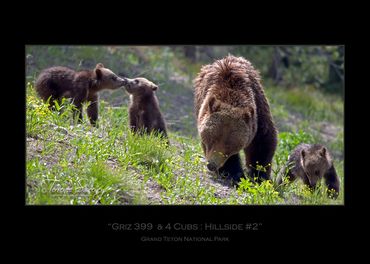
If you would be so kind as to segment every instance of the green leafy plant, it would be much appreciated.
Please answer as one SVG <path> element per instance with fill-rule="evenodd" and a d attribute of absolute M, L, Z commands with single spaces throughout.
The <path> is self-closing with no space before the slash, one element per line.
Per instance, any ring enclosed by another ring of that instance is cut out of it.
<path fill-rule="evenodd" d="M 245 178 L 235 187 L 228 180 L 208 172 L 199 140 L 193 110 L 193 100 L 192 81 L 203 64 L 211 62 L 206 56 L 192 63 L 181 55 L 182 48 L 144 47 L 133 46 L 117 47 L 71 46 L 55 46 L 51 47 L 27 46 L 26 52 L 33 61 L 27 65 L 26 104 L 26 204 L 74 204 L 78 205 L 145 204 L 229 205 L 264 204 L 274 205 L 285 204 L 343 204 L 344 195 L 343 138 L 343 129 L 343 102 L 340 97 L 323 93 L 312 84 L 299 85 L 300 81 L 298 71 L 294 73 L 297 83 L 289 89 L 271 83 L 264 77 L 265 91 L 270 103 L 273 116 L 280 131 L 278 145 L 272 163 L 272 180 L 258 184 Z M 115 72 L 128 77 L 143 76 L 159 84 L 160 88 L 157 93 L 162 111 L 168 124 L 170 146 L 154 134 L 138 136 L 129 130 L 127 108 L 128 96 L 122 89 L 101 92 L 99 103 L 99 127 L 92 127 L 89 123 L 85 110 L 83 123 L 75 123 L 72 117 L 73 106 L 68 99 L 57 103 L 53 111 L 36 96 L 33 82 L 40 70 L 51 65 L 61 65 L 79 69 L 93 68 L 97 62 L 101 62 Z M 336 169 L 341 181 L 340 196 L 336 199 L 327 198 L 324 183 L 312 192 L 299 181 L 279 187 L 275 185 L 274 180 L 293 149 L 300 143 L 315 143 L 324 142 L 333 153 Z M 268 73 L 269 67 L 266 62 L 272 49 L 255 47 L 251 49 L 241 49 L 237 55 L 247 56 L 264 75 Z M 337 127 L 333 137 L 328 137 L 316 129 L 322 123 Z M 214 56 L 218 58 L 228 54 L 228 46 L 215 48 Z M 262 170 L 266 169 L 257 164 L 256 169 Z"/>

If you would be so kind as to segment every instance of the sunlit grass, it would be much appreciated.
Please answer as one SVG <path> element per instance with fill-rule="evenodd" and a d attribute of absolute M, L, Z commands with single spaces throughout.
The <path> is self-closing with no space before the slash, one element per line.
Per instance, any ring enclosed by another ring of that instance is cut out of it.
<path fill-rule="evenodd" d="M 26 204 L 91 204 L 95 205 L 126 204 L 185 204 L 189 205 L 248 204 L 269 205 L 292 204 L 343 204 L 344 179 L 343 160 L 335 160 L 335 165 L 341 181 L 341 194 L 337 200 L 328 199 L 325 195 L 325 185 L 311 193 L 300 181 L 284 186 L 283 191 L 277 189 L 274 182 L 277 172 L 286 161 L 293 148 L 300 143 L 324 143 L 329 149 L 338 153 L 344 153 L 343 129 L 330 141 L 324 142 L 319 132 L 313 130 L 318 122 L 327 122 L 343 128 L 343 100 L 333 95 L 324 94 L 310 87 L 299 87 L 288 89 L 267 84 L 265 88 L 274 119 L 282 126 L 279 136 L 279 144 L 272 163 L 272 180 L 259 185 L 245 179 L 236 187 L 217 185 L 206 168 L 197 133 L 195 118 L 193 113 L 192 80 L 200 69 L 200 63 L 190 65 L 183 57 L 176 56 L 170 48 L 165 50 L 158 47 L 112 47 L 101 49 L 94 47 L 50 47 L 46 52 L 34 46 L 27 49 L 37 60 L 37 65 L 27 68 L 26 131 L 27 135 L 26 190 Z M 128 117 L 127 108 L 128 96 L 123 89 L 102 92 L 100 97 L 98 129 L 90 126 L 84 110 L 84 121 L 77 125 L 72 118 L 73 106 L 66 101 L 59 107 L 61 111 L 50 111 L 35 94 L 33 83 L 35 78 L 41 69 L 54 65 L 63 65 L 78 69 L 95 66 L 98 61 L 116 72 L 130 75 L 139 74 L 158 83 L 160 87 L 157 94 L 162 112 L 168 121 L 170 146 L 154 135 L 136 136 L 129 131 L 127 121 Z M 220 188 L 225 188 L 226 192 L 222 193 Z"/>
<path fill-rule="evenodd" d="M 145 184 L 150 180 L 156 182 L 159 199 L 151 203 L 172 204 L 287 204 L 293 197 L 299 196 L 302 204 L 319 204 L 340 203 L 340 199 L 336 201 L 329 200 L 319 193 L 305 193 L 294 184 L 286 187 L 284 194 L 278 192 L 271 181 L 264 182 L 260 185 L 251 182 L 247 179 L 243 180 L 238 187 L 233 187 L 226 197 L 218 197 L 216 187 L 209 184 L 211 176 L 207 172 L 198 140 L 170 133 L 171 146 L 167 146 L 165 141 L 154 135 L 139 136 L 131 133 L 127 124 L 127 107 L 111 108 L 103 100 L 100 104 L 101 117 L 99 128 L 92 128 L 87 121 L 73 126 L 71 119 L 54 111 L 49 111 L 41 101 L 33 94 L 31 84 L 28 88 L 27 121 L 27 134 L 30 141 L 27 147 L 27 172 L 26 176 L 27 188 L 27 204 L 149 204 L 144 188 Z M 309 143 L 313 141 L 310 135 L 302 131 L 298 133 L 280 133 L 278 150 L 272 166 L 275 172 L 286 161 L 288 153 L 302 141 Z M 343 180 L 343 171 L 338 163 L 338 173 Z M 60 106 L 66 109 L 70 107 L 68 102 Z"/>

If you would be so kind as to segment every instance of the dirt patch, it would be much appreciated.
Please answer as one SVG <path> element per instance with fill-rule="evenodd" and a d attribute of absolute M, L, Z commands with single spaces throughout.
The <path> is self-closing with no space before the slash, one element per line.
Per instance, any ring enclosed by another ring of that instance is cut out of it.
<path fill-rule="evenodd" d="M 59 161 L 60 156 L 57 154 L 63 152 L 61 151 L 55 152 L 45 153 L 45 144 L 40 140 L 31 137 L 27 137 L 26 140 L 26 161 L 36 158 L 40 160 L 42 160 L 43 165 L 44 165 L 48 168 L 53 168 L 55 164 L 57 164 Z M 65 148 L 68 147 L 64 144 L 62 144 L 57 142 L 54 144 L 59 144 L 61 148 Z"/>
<path fill-rule="evenodd" d="M 322 137 L 324 142 L 328 142 L 333 141 L 337 138 L 338 134 L 342 132 L 343 131 L 342 128 L 335 125 L 331 123 L 325 122 L 320 122 L 318 123 L 317 124 L 317 131 L 320 132 L 321 136 Z"/>
<path fill-rule="evenodd" d="M 142 191 L 144 192 L 144 195 L 148 201 L 149 202 L 145 204 L 163 204 L 160 193 L 164 190 L 163 189 L 158 183 L 151 179 L 150 178 L 145 181 L 144 177 L 140 172 L 140 171 L 134 168 L 129 166 L 127 169 L 129 171 L 133 178 L 137 179 L 139 183 L 139 185 L 143 187 Z M 107 165 L 113 169 L 115 169 L 119 167 L 117 160 L 111 158 L 107 160 Z"/>
<path fill-rule="evenodd" d="M 200 182 L 200 186 L 205 189 L 214 189 L 214 196 L 218 198 L 227 198 L 236 193 L 235 189 L 231 182 L 225 178 L 208 171 L 204 172 L 200 172 L 196 174 L 188 174 L 186 175 L 195 181 L 199 176 Z M 172 145 L 175 145 L 178 152 L 176 155 L 182 156 L 184 152 L 184 145 L 174 141 L 172 141 Z M 180 171 L 176 172 L 176 177 L 182 177 L 186 173 L 184 168 Z M 204 161 L 204 167 L 206 167 L 206 163 Z M 186 166 L 181 166 L 184 167 Z"/>
<path fill-rule="evenodd" d="M 215 189 L 214 196 L 218 198 L 224 199 L 236 194 L 236 192 L 235 188 L 229 180 L 222 178 L 219 176 L 213 173 L 209 172 L 203 179 L 205 183 L 209 186 L 211 186 Z"/>

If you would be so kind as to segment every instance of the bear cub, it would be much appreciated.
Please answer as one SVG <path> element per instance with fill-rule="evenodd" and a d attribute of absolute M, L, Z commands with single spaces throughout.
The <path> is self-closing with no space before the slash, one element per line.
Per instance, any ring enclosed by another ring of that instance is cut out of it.
<path fill-rule="evenodd" d="M 142 133 L 147 133 L 156 132 L 162 135 L 163 137 L 168 138 L 167 133 L 166 124 L 163 116 L 161 112 L 159 107 L 159 103 L 155 92 L 158 88 L 158 86 L 150 81 L 144 78 L 137 78 L 133 79 L 125 78 L 126 80 L 125 86 L 126 90 L 130 95 L 129 114 L 129 125 L 133 132 L 141 134 Z"/>
<path fill-rule="evenodd" d="M 339 193 L 340 183 L 330 154 L 325 146 L 318 144 L 311 145 L 303 143 L 297 146 L 292 152 L 288 159 L 287 164 L 283 168 L 278 178 L 278 184 L 280 185 L 283 181 L 284 174 L 288 179 L 289 181 L 293 181 L 299 178 L 308 186 L 314 189 L 319 181 L 323 178 L 325 179 L 325 183 L 328 188 L 328 195 L 332 194 L 335 199 Z"/>
<path fill-rule="evenodd" d="M 113 72 L 107 68 L 106 69 L 102 63 L 98 63 L 94 70 L 88 70 L 76 71 L 69 68 L 60 66 L 52 67 L 43 70 L 38 77 L 35 83 L 36 90 L 38 94 L 45 102 L 50 98 L 50 107 L 54 107 L 54 100 L 60 103 L 63 98 L 72 98 L 73 102 L 77 109 L 74 114 L 75 119 L 78 115 L 80 122 L 82 119 L 82 103 L 87 102 L 91 102 L 87 109 L 87 114 L 92 125 L 96 125 L 98 117 L 98 92 L 104 89 L 116 89 L 123 86 L 126 82 L 125 78 L 120 78 Z"/>

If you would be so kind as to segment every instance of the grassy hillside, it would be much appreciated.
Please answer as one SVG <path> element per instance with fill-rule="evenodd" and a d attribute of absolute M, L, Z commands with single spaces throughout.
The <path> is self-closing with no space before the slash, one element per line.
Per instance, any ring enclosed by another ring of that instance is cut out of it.
<path fill-rule="evenodd" d="M 206 168 L 196 130 L 193 108 L 192 82 L 202 63 L 192 63 L 175 50 L 168 47 L 70 47 L 52 46 L 48 47 L 30 46 L 26 48 L 27 63 L 26 74 L 26 121 L 27 143 L 26 182 L 26 204 L 292 204 L 343 204 L 344 179 L 343 170 L 343 102 L 339 96 L 324 94 L 310 86 L 284 89 L 266 81 L 264 84 L 274 118 L 280 131 L 278 148 L 273 161 L 273 180 L 257 185 L 245 179 L 236 187 L 230 186 L 228 182 L 208 172 Z M 162 111 L 168 124 L 171 145 L 167 148 L 165 143 L 154 136 L 137 137 L 129 131 L 127 121 L 127 107 L 128 97 L 124 90 L 108 91 L 101 92 L 99 128 L 91 127 L 88 122 L 76 125 L 71 118 L 72 106 L 67 102 L 61 105 L 62 113 L 50 112 L 35 94 L 33 83 L 41 69 L 54 65 L 63 65 L 78 69 L 94 67 L 97 62 L 101 62 L 116 73 L 130 77 L 143 76 L 158 84 L 160 88 L 157 94 Z M 333 154 L 336 168 L 342 182 L 340 197 L 336 200 L 326 198 L 324 184 L 312 194 L 300 181 L 279 189 L 274 182 L 277 173 L 286 160 L 291 150 L 301 142 L 325 144 Z"/>

